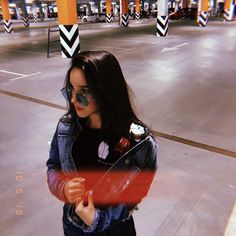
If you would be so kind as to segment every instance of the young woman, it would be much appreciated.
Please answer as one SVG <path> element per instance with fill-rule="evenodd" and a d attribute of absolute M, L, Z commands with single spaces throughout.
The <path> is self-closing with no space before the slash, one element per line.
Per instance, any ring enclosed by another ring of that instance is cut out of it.
<path fill-rule="evenodd" d="M 136 236 L 132 213 L 136 206 L 147 193 L 156 171 L 156 163 L 157 145 L 149 130 L 136 116 L 131 106 L 127 86 L 118 61 L 113 55 L 105 51 L 89 51 L 80 53 L 73 58 L 67 74 L 62 92 L 68 102 L 68 112 L 60 119 L 51 144 L 50 156 L 47 162 L 47 173 L 49 189 L 57 198 L 64 202 L 63 215 L 63 227 L 65 236 L 81 236 L 85 235 L 110 236 Z"/>

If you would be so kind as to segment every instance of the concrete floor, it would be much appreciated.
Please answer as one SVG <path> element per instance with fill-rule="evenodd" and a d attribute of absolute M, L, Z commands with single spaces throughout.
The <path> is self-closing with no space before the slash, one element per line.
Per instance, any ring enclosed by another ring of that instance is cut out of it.
<path fill-rule="evenodd" d="M 114 54 L 119 60 L 126 78 L 135 94 L 133 98 L 138 115 L 156 131 L 186 139 L 190 141 L 185 144 L 158 137 L 160 147 L 158 161 L 159 169 L 148 196 L 139 207 L 139 211 L 134 213 L 138 236 L 223 236 L 236 199 L 236 160 L 227 154 L 236 155 L 236 68 L 235 64 L 236 54 L 236 22 L 210 21 L 206 28 L 193 27 L 193 21 L 178 21 L 170 23 L 169 34 L 166 38 L 156 38 L 155 33 L 155 18 L 138 23 L 132 22 L 129 28 L 121 28 L 116 24 L 80 24 L 81 50 L 107 50 Z M 0 135 L 1 175 L 1 213 L 0 228 L 1 236 L 59 236 L 63 235 L 61 226 L 62 204 L 49 193 L 46 182 L 46 170 L 45 163 L 48 157 L 48 142 L 52 136 L 59 118 L 65 111 L 52 105 L 66 106 L 60 92 L 69 63 L 69 59 L 64 59 L 57 53 L 46 59 L 47 33 L 46 24 L 29 30 L 18 29 L 13 35 L 0 34 L 0 98 L 1 126 Z M 223 149 L 223 155 L 205 150 L 203 144 Z M 193 147 L 191 141 L 200 143 L 199 147 Z M 23 210 L 23 215 L 16 215 L 16 210 Z M 52 104 L 43 104 L 42 100 Z"/>

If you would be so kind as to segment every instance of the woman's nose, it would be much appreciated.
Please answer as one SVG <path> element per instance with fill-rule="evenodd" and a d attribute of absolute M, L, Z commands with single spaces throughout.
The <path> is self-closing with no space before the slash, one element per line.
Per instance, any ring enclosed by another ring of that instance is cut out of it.
<path fill-rule="evenodd" d="M 76 98 L 74 93 L 72 93 L 71 102 L 73 105 L 76 101 Z"/>

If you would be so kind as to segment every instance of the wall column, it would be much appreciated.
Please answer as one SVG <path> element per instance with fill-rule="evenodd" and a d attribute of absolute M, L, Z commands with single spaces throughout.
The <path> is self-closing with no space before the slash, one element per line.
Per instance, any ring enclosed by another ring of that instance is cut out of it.
<path fill-rule="evenodd" d="M 224 20 L 227 21 L 231 21 L 233 20 L 234 12 L 234 0 L 227 0 L 225 1 L 224 10 Z"/>
<path fill-rule="evenodd" d="M 70 58 L 79 53 L 80 49 L 79 32 L 77 20 L 76 0 L 57 0 L 58 18 L 59 27 L 60 33 L 60 40 L 61 46 L 62 56 L 66 58 Z"/>
<path fill-rule="evenodd" d="M 158 0 L 158 6 L 157 10 L 158 14 L 157 15 L 157 35 L 158 37 L 162 36 L 166 36 L 168 31 L 168 0 Z"/>
<path fill-rule="evenodd" d="M 128 27 L 129 22 L 128 7 L 128 0 L 120 0 L 120 25 L 124 27 Z"/>
<path fill-rule="evenodd" d="M 36 7 L 39 8 L 39 12 L 38 17 L 40 21 L 43 21 L 45 17 L 43 12 L 42 5 L 41 4 L 43 3 L 38 0 L 35 0 Z"/>
<path fill-rule="evenodd" d="M 111 0 L 106 0 L 106 21 L 107 23 L 111 23 L 112 21 L 111 6 Z"/>
<path fill-rule="evenodd" d="M 181 8 L 183 9 L 188 8 L 188 0 L 181 0 Z M 202 0 L 198 0 L 200 1 Z"/>
<path fill-rule="evenodd" d="M 9 12 L 9 6 L 8 8 L 9 3 L 8 0 L 1 0 L 2 12 L 3 19 L 5 32 L 8 33 L 13 33 L 13 29 L 12 24 L 11 16 Z"/>
<path fill-rule="evenodd" d="M 30 25 L 29 21 L 29 17 L 26 7 L 25 0 L 21 0 L 20 3 L 23 16 L 22 14 L 22 20 L 25 27 L 28 28 Z"/>
<path fill-rule="evenodd" d="M 198 26 L 205 27 L 206 27 L 206 26 L 208 22 L 208 0 L 199 0 L 198 7 L 198 15 L 197 22 Z"/>
<path fill-rule="evenodd" d="M 138 20 L 140 19 L 140 0 L 136 0 L 135 13 L 135 19 Z"/>

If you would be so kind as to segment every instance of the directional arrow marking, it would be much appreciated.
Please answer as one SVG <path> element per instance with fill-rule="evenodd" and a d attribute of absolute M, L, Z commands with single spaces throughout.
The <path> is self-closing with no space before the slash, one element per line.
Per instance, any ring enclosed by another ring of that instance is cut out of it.
<path fill-rule="evenodd" d="M 167 48 L 168 47 L 166 47 L 161 50 L 161 52 L 173 51 L 179 49 L 179 48 L 189 44 L 190 43 L 185 42 L 187 43 L 185 43 L 175 46 Z"/>

